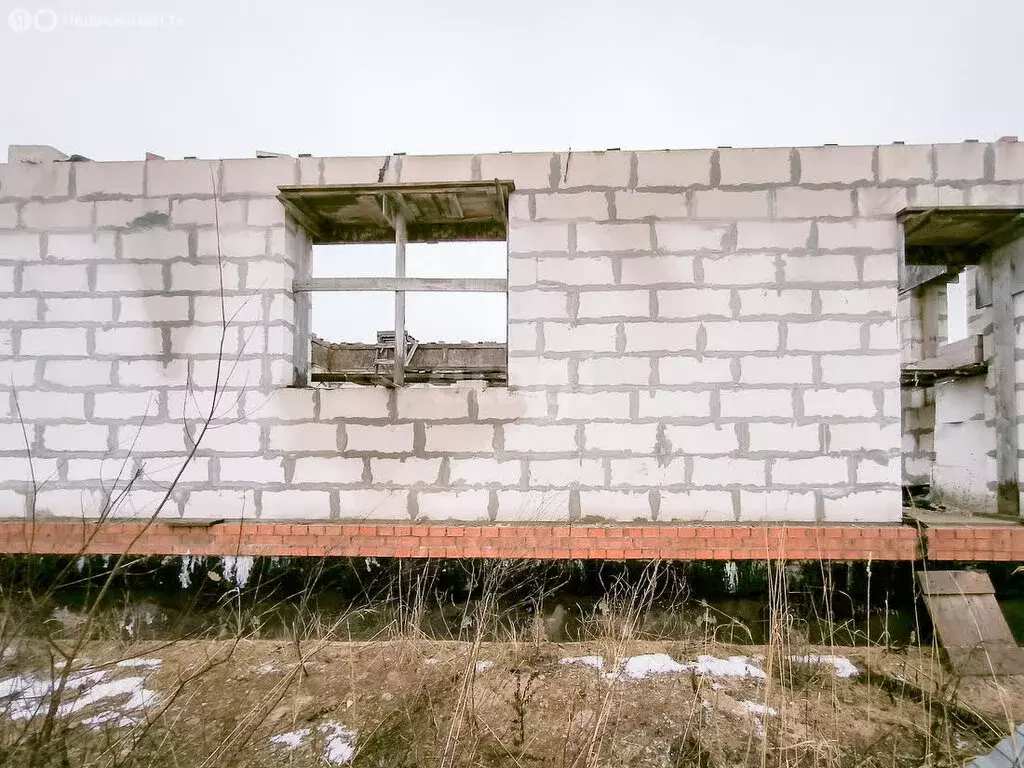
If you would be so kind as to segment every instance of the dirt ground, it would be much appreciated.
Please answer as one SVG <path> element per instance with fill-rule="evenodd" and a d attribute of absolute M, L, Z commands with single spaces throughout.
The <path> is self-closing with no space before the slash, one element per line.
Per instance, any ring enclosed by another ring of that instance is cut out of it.
<path fill-rule="evenodd" d="M 818 648 L 708 647 L 676 642 L 568 645 L 551 643 L 477 644 L 405 640 L 369 643 L 242 641 L 207 641 L 87 645 L 74 665 L 68 711 L 49 738 L 66 740 L 66 765 L 141 766 L 389 766 L 549 766 L 553 768 L 605 768 L 685 766 L 959 766 L 982 753 L 1024 717 L 1024 678 L 956 679 L 944 670 L 935 654 L 917 649 Z M 0 740 L 10 765 L 25 764 L 25 724 L 39 722 L 16 709 L 31 698 L 9 680 L 44 680 L 54 674 L 37 649 L 23 648 L 5 660 L 4 681 L 0 681 Z M 50 699 L 38 695 L 40 712 Z"/>

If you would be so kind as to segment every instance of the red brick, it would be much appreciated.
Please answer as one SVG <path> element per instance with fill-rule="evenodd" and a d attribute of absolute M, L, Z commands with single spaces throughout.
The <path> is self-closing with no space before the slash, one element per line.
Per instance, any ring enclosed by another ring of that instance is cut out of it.
<path fill-rule="evenodd" d="M 1024 560 L 1024 527 L 935 528 L 923 531 L 904 526 L 788 526 L 784 525 L 626 526 L 375 525 L 371 524 L 234 522 L 209 528 L 201 526 L 177 527 L 150 520 L 142 523 L 0 522 L 0 552 L 75 553 L 81 550 L 98 554 L 118 554 L 129 548 L 132 554 L 166 554 L 170 553 L 300 555 L 473 557 L 649 559 L 653 558 L 704 559 L 912 560 L 919 556 L 919 534 L 926 536 L 931 560 Z"/>

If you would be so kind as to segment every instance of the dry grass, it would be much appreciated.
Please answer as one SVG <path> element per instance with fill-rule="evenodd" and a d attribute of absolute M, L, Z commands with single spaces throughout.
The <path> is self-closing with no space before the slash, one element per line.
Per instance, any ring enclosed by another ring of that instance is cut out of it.
<path fill-rule="evenodd" d="M 138 642 L 103 628 L 102 611 L 86 626 L 28 623 L 25 611 L 6 611 L 0 626 L 0 645 L 7 674 L 26 672 L 65 682 L 64 690 L 42 703 L 35 718 L 13 720 L 0 710 L 0 764 L 13 767 L 323 766 L 332 733 L 324 724 L 337 723 L 356 732 L 354 766 L 473 768 L 480 766 L 549 766 L 553 768 L 614 768 L 629 766 L 959 766 L 1006 734 L 1024 707 L 1024 679 L 959 679 L 947 673 L 933 647 L 892 649 L 882 636 L 858 648 L 812 645 L 790 606 L 787 570 L 767 562 L 769 628 L 764 645 L 730 646 L 718 638 L 747 628 L 707 604 L 686 638 L 650 641 L 652 606 L 663 612 L 690 604 L 685 583 L 657 561 L 640 570 L 621 570 L 604 585 L 604 596 L 583 620 L 584 644 L 555 643 L 547 639 L 561 618 L 558 605 L 545 608 L 560 578 L 537 578 L 537 564 L 510 562 L 466 563 L 470 597 L 454 607 L 459 637 L 449 641 L 432 640 L 423 627 L 444 601 L 438 567 L 405 567 L 360 605 L 327 619 L 312 607 L 317 577 L 303 584 L 289 641 L 259 640 L 260 615 L 247 612 L 236 590 L 224 589 L 224 639 Z M 141 673 L 111 665 L 139 656 L 163 660 L 144 683 L 159 696 L 132 727 L 85 728 L 80 720 L 110 702 L 63 717 L 59 703 L 75 700 L 74 679 L 84 670 L 109 669 L 108 680 Z M 663 652 L 684 663 L 702 654 L 747 656 L 768 675 L 762 680 L 675 674 L 636 680 L 558 662 L 568 656 L 599 655 L 611 670 L 629 656 Z M 351 643 L 345 636 L 352 620 L 365 610 L 389 616 L 375 640 Z M 793 661 L 806 656 L 849 656 L 863 672 L 853 679 L 838 678 L 831 666 Z M 309 728 L 304 744 L 293 750 L 270 743 L 271 736 Z M 515 621 L 509 605 L 536 607 L 532 621 Z M 831 609 L 825 600 L 819 608 L 826 620 Z"/>

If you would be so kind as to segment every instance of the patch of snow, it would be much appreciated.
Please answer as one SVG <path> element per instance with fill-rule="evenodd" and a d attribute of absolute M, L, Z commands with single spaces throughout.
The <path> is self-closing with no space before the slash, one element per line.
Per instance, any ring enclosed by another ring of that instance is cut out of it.
<path fill-rule="evenodd" d="M 424 665 L 435 665 L 440 663 L 440 659 L 431 657 L 424 660 Z"/>
<path fill-rule="evenodd" d="M 494 667 L 495 665 L 493 661 L 484 660 L 477 663 L 475 668 L 477 673 L 481 673 L 485 671 Z"/>
<path fill-rule="evenodd" d="M 223 566 L 222 570 L 225 576 L 233 581 L 240 590 L 245 587 L 248 582 L 254 562 L 253 556 L 225 556 L 222 558 Z"/>
<path fill-rule="evenodd" d="M 657 675 L 688 673 L 719 678 L 745 678 L 766 679 L 767 675 L 762 669 L 750 663 L 746 656 L 733 656 L 726 659 L 721 659 L 707 655 L 698 656 L 697 662 L 680 663 L 663 653 L 636 656 L 625 659 L 617 669 L 603 673 L 606 679 L 613 680 L 623 677 L 634 680 L 638 680 Z M 585 656 L 560 659 L 560 664 L 579 664 L 592 667 L 602 673 L 605 668 L 603 659 L 598 656 Z M 711 683 L 712 690 L 720 690 L 724 687 L 716 683 Z"/>
<path fill-rule="evenodd" d="M 751 715 L 755 733 L 759 738 L 764 738 L 766 734 L 762 718 L 765 716 L 776 716 L 777 712 L 775 709 L 752 701 L 739 701 L 738 703 L 741 708 Z"/>
<path fill-rule="evenodd" d="M 320 726 L 319 731 L 324 734 L 326 741 L 323 758 L 329 763 L 339 765 L 350 762 L 355 755 L 355 742 L 356 732 L 338 723 L 325 723 Z"/>
<path fill-rule="evenodd" d="M 82 725 L 94 728 L 98 728 L 104 725 L 112 722 L 116 727 L 132 727 L 136 725 L 136 721 L 123 715 L 119 712 L 115 710 L 109 710 L 94 716 L 86 718 L 81 721 Z"/>
<path fill-rule="evenodd" d="M 565 665 L 581 665 L 591 667 L 599 671 L 603 671 L 604 667 L 604 659 L 600 656 L 584 656 L 580 657 L 569 657 L 560 659 L 559 663 Z"/>
<path fill-rule="evenodd" d="M 65 689 L 76 690 L 98 683 L 106 678 L 108 672 L 104 670 L 96 670 L 91 672 L 82 671 L 69 675 Z"/>
<path fill-rule="evenodd" d="M 766 673 L 760 668 L 748 663 L 747 657 L 741 656 L 732 656 L 725 659 L 721 659 L 708 655 L 700 655 L 696 662 L 691 662 L 684 665 L 685 669 L 696 674 L 714 677 L 738 677 L 742 678 L 749 677 L 759 679 L 767 679 Z"/>
<path fill-rule="evenodd" d="M 631 657 L 625 660 L 621 669 L 621 674 L 633 680 L 643 679 L 650 676 L 679 673 L 686 671 L 687 666 L 678 663 L 666 654 L 658 653 Z"/>
<path fill-rule="evenodd" d="M 835 670 L 836 676 L 840 678 L 849 678 L 857 676 L 859 672 L 858 668 L 846 657 L 829 655 L 810 655 L 806 656 L 793 656 L 789 657 L 790 661 L 797 663 L 820 665 L 831 665 Z"/>
<path fill-rule="evenodd" d="M 52 690 L 52 685 L 32 677 L 19 675 L 15 677 L 0 681 L 0 701 L 4 701 L 8 716 L 13 720 L 29 719 L 40 709 Z"/>
<path fill-rule="evenodd" d="M 305 739 L 309 737 L 311 730 L 310 728 L 303 728 L 295 731 L 285 733 L 274 736 L 269 739 L 271 744 L 279 745 L 289 749 L 295 749 L 302 745 Z"/>
<path fill-rule="evenodd" d="M 715 682 L 710 683 L 710 688 L 715 691 L 719 691 L 723 690 L 727 687 L 721 683 Z"/>
<path fill-rule="evenodd" d="M 320 724 L 316 730 L 324 738 L 324 748 L 323 757 L 329 763 L 335 765 L 342 765 L 348 763 L 354 758 L 356 750 L 355 745 L 356 732 L 340 723 L 330 722 Z M 312 734 L 312 728 L 303 728 L 297 730 L 270 737 L 270 743 L 291 750 L 301 747 Z"/>
<path fill-rule="evenodd" d="M 102 724 L 116 719 L 118 725 L 122 725 L 121 719 L 125 711 L 141 709 L 152 705 L 156 700 L 156 693 L 144 688 L 144 679 L 140 677 L 131 677 L 106 681 L 108 673 L 105 669 L 88 672 L 80 672 L 70 675 L 65 684 L 61 703 L 57 710 L 58 715 L 63 716 L 76 713 L 104 699 L 128 696 L 128 700 L 110 712 L 96 715 L 95 724 Z M 48 703 L 58 685 L 57 681 L 38 678 L 30 675 L 20 675 L 16 677 L 0 681 L 0 700 L 5 700 L 6 714 L 13 720 L 21 720 L 33 717 Z M 86 725 L 92 725 L 95 718 L 87 718 Z"/>
<path fill-rule="evenodd" d="M 267 662 L 260 665 L 255 670 L 257 674 L 263 675 L 267 675 L 276 673 L 279 671 L 279 667 L 276 664 Z"/>
<path fill-rule="evenodd" d="M 162 659 L 152 658 L 132 658 L 119 661 L 116 666 L 124 668 L 141 668 L 156 669 L 161 667 L 162 663 Z"/>
<path fill-rule="evenodd" d="M 128 700 L 118 708 L 125 710 L 132 710 L 144 708 L 152 705 L 156 700 L 156 693 L 144 688 L 144 677 L 128 677 L 104 682 L 99 682 L 86 689 L 81 695 L 60 705 L 57 712 L 62 716 L 75 713 L 101 700 L 109 698 L 128 696 Z"/>
<path fill-rule="evenodd" d="M 755 715 L 760 715 L 777 716 L 777 710 L 768 706 L 749 701 L 740 701 L 739 703 L 742 708 L 748 712 Z"/>
<path fill-rule="evenodd" d="M 727 561 L 724 566 L 724 577 L 726 589 L 730 594 L 734 594 L 738 591 L 739 581 L 739 571 L 737 563 L 733 561 Z"/>
<path fill-rule="evenodd" d="M 188 589 L 191 584 L 191 572 L 193 565 L 198 559 L 190 555 L 181 556 L 181 569 L 179 573 L 179 582 L 182 589 Z"/>

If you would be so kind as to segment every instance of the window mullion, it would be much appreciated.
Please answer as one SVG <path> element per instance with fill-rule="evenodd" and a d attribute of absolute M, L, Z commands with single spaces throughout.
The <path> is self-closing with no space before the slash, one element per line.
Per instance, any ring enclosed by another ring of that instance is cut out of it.
<path fill-rule="evenodd" d="M 394 387 L 403 386 L 405 373 L 405 290 L 395 290 L 395 354 L 393 378 Z M 396 249 L 395 254 L 395 276 L 403 279 L 406 275 L 406 249 L 407 229 L 404 213 L 399 209 L 394 212 L 393 217 Z"/>

